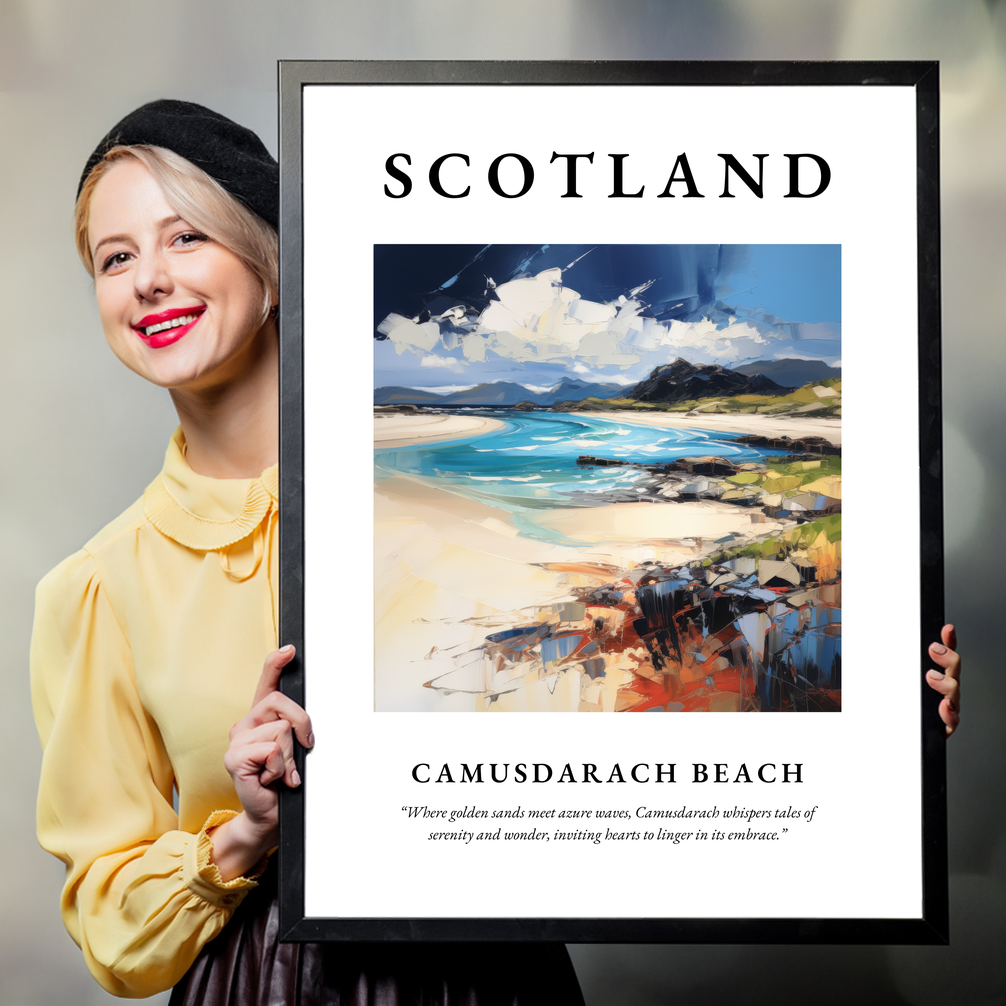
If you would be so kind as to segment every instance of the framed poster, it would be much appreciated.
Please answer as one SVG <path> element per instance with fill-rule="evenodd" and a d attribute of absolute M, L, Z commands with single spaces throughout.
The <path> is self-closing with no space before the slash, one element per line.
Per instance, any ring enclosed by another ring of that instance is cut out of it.
<path fill-rule="evenodd" d="M 284 687 L 312 713 L 318 745 L 301 763 L 304 789 L 282 795 L 281 921 L 288 939 L 841 942 L 942 942 L 947 936 L 943 729 L 925 679 L 927 645 L 942 625 L 939 367 L 938 76 L 935 64 L 281 63 L 282 630 L 299 655 Z"/>

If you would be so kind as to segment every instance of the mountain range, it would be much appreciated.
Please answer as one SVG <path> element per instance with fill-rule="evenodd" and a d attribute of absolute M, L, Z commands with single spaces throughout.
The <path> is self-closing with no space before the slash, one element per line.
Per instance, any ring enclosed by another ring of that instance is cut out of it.
<path fill-rule="evenodd" d="M 562 402 L 579 402 L 589 398 L 601 399 L 624 398 L 646 402 L 677 402 L 723 395 L 732 396 L 750 394 L 774 395 L 785 394 L 788 390 L 830 378 L 841 378 L 841 368 L 833 368 L 823 362 L 792 359 L 758 361 L 731 369 L 716 365 L 691 364 L 681 359 L 658 367 L 636 385 L 628 387 L 609 383 L 591 383 L 564 376 L 555 387 L 542 392 L 534 391 L 519 383 L 507 381 L 484 383 L 471 388 L 445 394 L 396 386 L 374 389 L 374 405 L 423 405 L 439 407 L 511 407 L 523 404 L 547 408 Z"/>
<path fill-rule="evenodd" d="M 401 387 L 386 387 L 375 389 L 374 405 L 407 404 L 462 407 L 466 406 L 511 407 L 525 402 L 547 408 L 560 401 L 579 401 L 591 397 L 605 399 L 625 395 L 625 386 L 603 383 L 589 383 L 564 376 L 557 386 L 544 392 L 535 392 L 518 383 L 505 381 L 481 384 L 472 388 L 440 395 L 432 392 Z"/>
<path fill-rule="evenodd" d="M 841 367 L 833 367 L 820 360 L 781 359 L 779 360 L 761 360 L 734 368 L 737 372 L 750 377 L 760 375 L 767 377 L 785 388 L 797 388 L 813 382 L 818 383 L 826 379 L 841 379 L 842 374 Z"/>
<path fill-rule="evenodd" d="M 731 396 L 752 394 L 775 395 L 786 392 L 782 387 L 769 378 L 762 375 L 748 376 L 718 365 L 696 365 L 679 358 L 672 363 L 656 367 L 647 378 L 625 392 L 623 397 L 642 402 L 665 403 L 694 400 L 722 395 Z"/>

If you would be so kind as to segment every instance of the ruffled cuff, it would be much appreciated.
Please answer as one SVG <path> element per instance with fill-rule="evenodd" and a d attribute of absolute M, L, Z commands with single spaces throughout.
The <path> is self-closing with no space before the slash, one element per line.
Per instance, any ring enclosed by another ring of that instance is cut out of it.
<path fill-rule="evenodd" d="M 183 857 L 183 878 L 187 887 L 201 898 L 222 909 L 232 910 L 238 906 L 249 891 L 257 886 L 256 878 L 262 874 L 268 865 L 267 855 L 247 875 L 224 881 L 217 866 L 211 860 L 212 842 L 208 834 L 210 830 L 236 817 L 239 812 L 232 810 L 213 811 L 194 841 L 187 843 Z"/>

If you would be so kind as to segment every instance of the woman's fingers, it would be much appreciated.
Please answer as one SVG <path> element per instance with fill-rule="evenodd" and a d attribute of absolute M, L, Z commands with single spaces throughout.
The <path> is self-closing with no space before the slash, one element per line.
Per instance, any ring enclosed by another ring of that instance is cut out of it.
<path fill-rule="evenodd" d="M 295 654 L 294 646 L 286 646 L 269 654 L 265 660 L 251 710 L 230 730 L 230 742 L 224 757 L 224 764 L 232 779 L 245 816 L 233 819 L 250 821 L 257 834 L 268 835 L 267 845 L 272 845 L 278 828 L 278 794 L 273 784 L 282 779 L 288 787 L 300 787 L 301 781 L 294 759 L 294 732 L 305 746 L 313 746 L 310 719 L 302 707 L 277 690 L 281 674 Z M 215 833 L 227 830 L 222 826 Z"/>
<path fill-rule="evenodd" d="M 945 698 L 940 704 L 939 710 L 940 716 L 945 725 L 946 735 L 951 736 L 959 724 L 960 720 L 960 715 L 958 711 L 950 705 L 949 700 Z"/>
<path fill-rule="evenodd" d="M 227 770 L 234 779 L 236 784 L 255 781 L 260 786 L 266 786 L 284 775 L 285 761 L 281 745 L 274 740 L 259 740 L 232 746 L 225 754 L 224 762 Z"/>
<path fill-rule="evenodd" d="M 958 680 L 960 675 L 961 660 L 960 656 L 953 647 L 943 643 L 931 643 L 929 649 L 929 654 L 932 660 L 942 669 L 943 673 L 951 678 Z M 946 638 L 953 638 L 952 626 L 946 626 L 942 634 Z"/>
<path fill-rule="evenodd" d="M 957 639 L 955 626 L 951 624 L 943 625 L 941 632 L 941 639 L 943 644 L 952 650 L 957 650 Z"/>
<path fill-rule="evenodd" d="M 955 678 L 936 670 L 932 669 L 927 672 L 927 680 L 932 688 L 948 699 L 952 708 L 957 712 L 958 706 L 957 701 L 960 687 L 958 682 Z"/>
<path fill-rule="evenodd" d="M 959 693 L 959 686 L 956 681 L 931 669 L 927 674 L 927 683 L 944 696 L 938 707 L 939 714 L 946 727 L 946 733 L 948 737 L 953 733 L 959 724 L 960 716 L 958 701 Z"/>
<path fill-rule="evenodd" d="M 292 660 L 296 652 L 294 645 L 287 645 L 270 653 L 265 660 L 260 678 L 252 704 L 253 708 L 270 693 L 276 691 L 283 668 Z"/>
<path fill-rule="evenodd" d="M 243 807 L 250 813 L 265 816 L 275 813 L 275 794 L 266 793 L 264 789 L 281 779 L 290 788 L 300 787 L 301 781 L 294 757 L 294 734 L 305 747 L 312 747 L 314 742 L 310 718 L 302 707 L 278 690 L 278 683 L 283 669 L 295 655 L 294 646 L 286 646 L 269 654 L 265 660 L 251 710 L 230 730 L 230 743 L 225 758 L 225 766 L 234 780 Z"/>
<path fill-rule="evenodd" d="M 257 773 L 261 785 L 267 785 L 281 778 L 291 788 L 299 787 L 301 780 L 295 764 L 291 725 L 284 719 L 274 719 L 242 732 L 232 739 L 231 749 L 237 752 L 239 758 L 246 757 L 245 753 L 254 751 L 259 769 Z M 273 756 L 273 751 L 278 752 L 278 760 Z"/>
<path fill-rule="evenodd" d="M 959 653 L 935 643 L 930 645 L 929 654 L 931 658 L 945 674 L 954 679 L 959 680 L 961 661 Z"/>
<path fill-rule="evenodd" d="M 258 706 L 253 708 L 249 715 L 257 724 L 276 719 L 286 720 L 293 728 L 301 744 L 306 747 L 312 747 L 314 743 L 311 720 L 304 708 L 282 693 L 277 691 L 269 694 Z"/>
<path fill-rule="evenodd" d="M 942 670 L 930 669 L 927 673 L 927 683 L 944 697 L 939 706 L 939 713 L 946 727 L 947 736 L 951 735 L 958 726 L 960 717 L 960 684 L 961 658 L 956 651 L 957 641 L 954 625 L 947 624 L 941 631 L 941 642 L 931 644 L 929 648 L 929 656 Z"/>
<path fill-rule="evenodd" d="M 288 722 L 293 728 L 301 744 L 305 747 L 314 747 L 311 719 L 303 708 L 283 693 L 276 691 L 267 695 L 248 712 L 231 730 L 231 739 L 239 734 L 265 723 L 281 720 Z"/>
<path fill-rule="evenodd" d="M 310 717 L 301 706 L 278 690 L 279 679 L 283 669 L 295 655 L 295 648 L 290 645 L 270 653 L 266 659 L 250 712 L 232 728 L 231 737 L 238 731 L 250 728 L 274 719 L 286 719 L 291 723 L 301 744 L 308 748 L 313 747 L 314 739 Z"/>
<path fill-rule="evenodd" d="M 265 760 L 259 778 L 261 785 L 266 786 L 284 777 L 286 771 L 287 761 L 280 745 L 273 743 Z"/>

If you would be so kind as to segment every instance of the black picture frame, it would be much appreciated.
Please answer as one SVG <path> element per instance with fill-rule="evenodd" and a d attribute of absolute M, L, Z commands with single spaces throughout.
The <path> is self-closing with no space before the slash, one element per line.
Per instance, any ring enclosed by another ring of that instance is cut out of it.
<path fill-rule="evenodd" d="M 304 646 L 304 570 L 311 559 L 304 547 L 304 464 L 302 132 L 302 97 L 305 86 L 416 84 L 450 86 L 463 84 L 502 88 L 512 85 L 619 85 L 794 86 L 911 87 L 915 91 L 917 172 L 919 471 L 920 501 L 921 637 L 916 643 L 922 711 L 918 751 L 922 769 L 922 814 L 918 834 L 922 846 L 923 902 L 919 918 L 364 918 L 310 917 L 305 914 L 305 808 L 312 795 L 310 758 L 298 749 L 297 759 L 304 786 L 282 791 L 279 860 L 281 933 L 286 941 L 411 940 L 444 941 L 525 941 L 683 943 L 939 944 L 948 942 L 948 905 L 944 729 L 937 712 L 939 698 L 925 683 L 928 642 L 937 639 L 944 619 L 940 343 L 939 77 L 936 62 L 424 62 L 282 61 L 279 68 L 281 194 L 280 227 L 281 448 L 281 559 L 280 640 L 297 644 L 299 654 L 283 675 L 283 692 L 312 710 L 308 676 L 311 654 Z"/>

